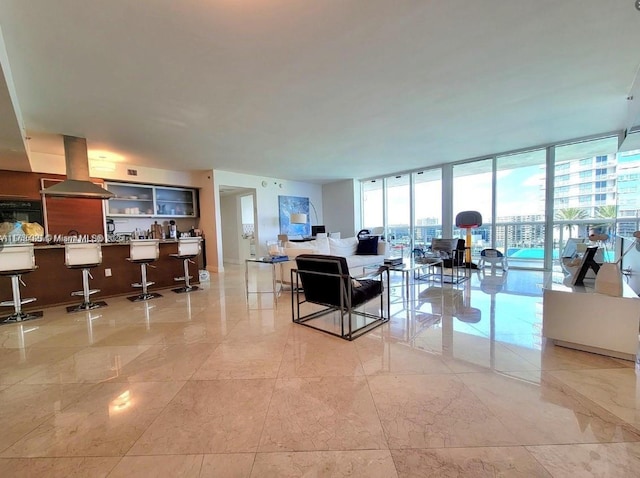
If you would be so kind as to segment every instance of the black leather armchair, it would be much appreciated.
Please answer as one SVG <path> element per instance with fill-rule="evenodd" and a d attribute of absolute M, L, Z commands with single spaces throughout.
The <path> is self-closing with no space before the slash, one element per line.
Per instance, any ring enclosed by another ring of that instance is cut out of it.
<path fill-rule="evenodd" d="M 292 319 L 294 323 L 302 324 L 345 339 L 351 340 L 389 321 L 390 316 L 389 301 L 389 273 L 387 268 L 383 266 L 373 273 L 356 279 L 350 276 L 345 257 L 313 254 L 303 254 L 296 257 L 297 268 L 291 271 L 292 290 Z M 380 301 L 375 313 L 366 311 L 367 303 L 378 297 Z"/>

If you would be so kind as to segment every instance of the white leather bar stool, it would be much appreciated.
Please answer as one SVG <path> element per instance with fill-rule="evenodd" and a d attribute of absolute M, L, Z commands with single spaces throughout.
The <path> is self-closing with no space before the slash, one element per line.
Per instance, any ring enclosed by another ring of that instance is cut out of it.
<path fill-rule="evenodd" d="M 108 305 L 105 301 L 91 302 L 90 295 L 101 291 L 98 288 L 93 290 L 89 288 L 89 278 L 93 278 L 90 273 L 90 269 L 100 265 L 102 261 L 101 243 L 65 243 L 65 265 L 71 269 L 82 269 L 83 287 L 82 291 L 75 291 L 70 295 L 79 295 L 83 296 L 83 302 L 76 306 L 71 306 L 67 307 L 67 312 L 85 311 Z"/>
<path fill-rule="evenodd" d="M 183 260 L 184 270 L 184 276 L 175 278 L 176 281 L 185 281 L 185 285 L 181 288 L 173 289 L 174 292 L 181 293 L 193 291 L 199 288 L 190 284 L 190 280 L 193 276 L 189 276 L 188 266 L 189 262 L 193 263 L 192 259 L 201 253 L 201 237 L 185 237 L 183 238 L 179 238 L 178 243 L 178 254 L 171 254 L 171 256 L 181 260 Z"/>
<path fill-rule="evenodd" d="M 12 300 L 9 300 L 0 302 L 0 306 L 13 306 L 15 312 L 0 321 L 3 323 L 15 323 L 42 317 L 42 311 L 32 312 L 22 312 L 22 305 L 36 301 L 36 298 L 26 298 L 22 299 L 20 293 L 20 284 L 24 285 L 21 276 L 36 269 L 34 249 L 33 244 L 28 243 L 20 244 L 5 244 L 0 246 L 0 276 L 7 276 L 11 278 L 12 290 Z"/>
<path fill-rule="evenodd" d="M 142 293 L 136 296 L 128 297 L 130 301 L 142 301 L 162 297 L 161 294 L 148 292 L 148 287 L 155 283 L 147 281 L 147 266 L 155 267 L 150 264 L 159 258 L 159 239 L 140 239 L 140 240 L 130 240 L 130 256 L 127 260 L 140 265 L 141 269 L 141 282 L 132 284 L 132 287 L 142 287 Z"/>

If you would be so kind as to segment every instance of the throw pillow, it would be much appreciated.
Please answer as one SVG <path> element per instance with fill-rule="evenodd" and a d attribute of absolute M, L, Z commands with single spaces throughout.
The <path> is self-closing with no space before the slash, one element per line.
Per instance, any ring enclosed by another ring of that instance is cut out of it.
<path fill-rule="evenodd" d="M 372 236 L 374 237 L 364 238 L 359 240 L 356 252 L 356 255 L 377 255 L 378 251 L 378 236 Z"/>
<path fill-rule="evenodd" d="M 329 238 L 329 242 L 331 254 L 336 256 L 347 257 L 354 255 L 356 252 L 358 242 L 355 237 L 341 239 Z"/>

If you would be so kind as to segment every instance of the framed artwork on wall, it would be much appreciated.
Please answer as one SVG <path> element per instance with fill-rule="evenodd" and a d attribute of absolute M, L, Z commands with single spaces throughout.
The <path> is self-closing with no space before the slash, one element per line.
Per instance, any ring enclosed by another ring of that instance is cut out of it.
<path fill-rule="evenodd" d="M 310 236 L 309 197 L 285 196 L 278 196 L 279 210 L 279 219 L 280 233 L 292 236 Z M 293 219 L 298 220 L 304 216 L 305 223 L 298 223 L 292 220 L 292 215 L 294 216 Z"/>

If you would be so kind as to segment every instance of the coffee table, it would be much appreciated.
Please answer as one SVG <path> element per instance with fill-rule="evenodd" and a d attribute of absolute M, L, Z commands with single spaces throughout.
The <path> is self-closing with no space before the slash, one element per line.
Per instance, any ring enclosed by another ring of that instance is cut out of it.
<path fill-rule="evenodd" d="M 389 271 L 402 272 L 406 288 L 408 291 L 410 287 L 411 274 L 413 274 L 413 280 L 421 280 L 428 279 L 435 275 L 432 268 L 439 266 L 440 281 L 443 282 L 443 262 L 441 258 L 432 258 L 419 258 L 419 260 L 414 259 L 397 265 L 387 265 Z M 427 270 L 425 274 L 425 269 Z"/>

